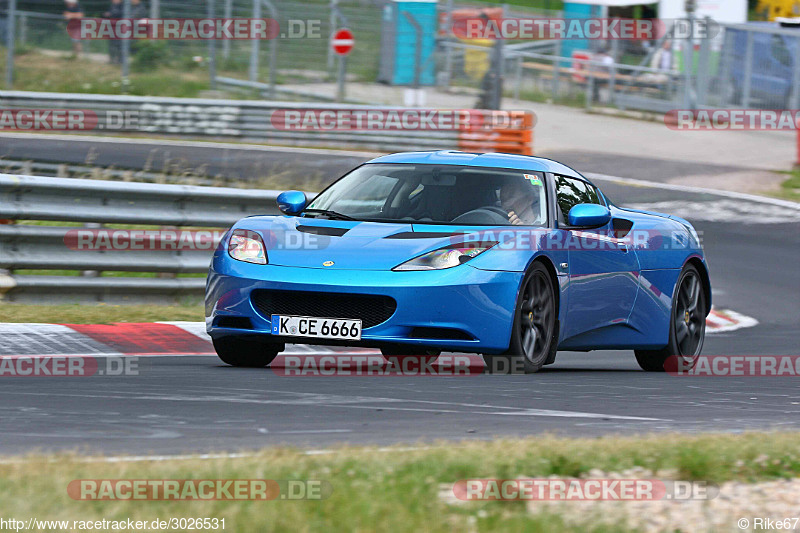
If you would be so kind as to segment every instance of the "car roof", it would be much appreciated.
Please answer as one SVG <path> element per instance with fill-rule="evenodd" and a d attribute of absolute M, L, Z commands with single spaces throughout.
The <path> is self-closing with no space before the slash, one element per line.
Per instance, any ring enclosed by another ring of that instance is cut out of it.
<path fill-rule="evenodd" d="M 549 159 L 531 156 L 501 153 L 475 153 L 450 150 L 437 151 L 404 152 L 386 155 L 371 160 L 366 163 L 391 163 L 424 164 L 457 165 L 481 167 L 492 167 L 554 173 L 570 177 L 574 177 L 588 181 L 579 173 L 573 169 L 561 163 Z"/>

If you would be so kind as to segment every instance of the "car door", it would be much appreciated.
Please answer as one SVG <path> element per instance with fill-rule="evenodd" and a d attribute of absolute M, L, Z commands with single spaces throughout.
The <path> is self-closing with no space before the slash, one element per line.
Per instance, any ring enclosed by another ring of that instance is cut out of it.
<path fill-rule="evenodd" d="M 635 301 L 638 288 L 637 276 L 639 269 L 637 255 L 614 238 L 613 222 L 598 228 L 571 228 L 568 223 L 568 213 L 573 206 L 582 203 L 607 204 L 592 184 L 576 178 L 554 175 L 556 194 L 556 212 L 559 229 L 567 233 L 563 237 L 567 243 L 569 284 L 567 301 L 568 311 L 563 338 L 567 339 L 585 332 L 613 325 L 627 322 Z"/>

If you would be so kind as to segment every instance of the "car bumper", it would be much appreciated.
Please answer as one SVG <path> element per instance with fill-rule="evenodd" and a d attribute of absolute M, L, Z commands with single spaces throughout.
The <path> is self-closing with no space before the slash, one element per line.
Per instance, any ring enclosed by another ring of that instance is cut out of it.
<path fill-rule="evenodd" d="M 320 345 L 378 346 L 382 344 L 396 343 L 465 352 L 494 353 L 505 351 L 509 344 L 513 311 L 519 286 L 523 273 L 481 270 L 465 265 L 445 270 L 409 272 L 322 269 L 250 264 L 216 257 L 209 272 L 206 294 L 206 325 L 208 333 L 214 338 L 229 336 L 254 335 L 266 337 L 273 341 Z M 387 320 L 374 326 L 363 328 L 361 342 L 347 342 L 316 338 L 272 336 L 271 317 L 261 313 L 251 300 L 251 292 L 257 289 L 340 293 L 345 299 L 348 294 L 389 296 L 397 302 L 396 310 Z M 249 319 L 250 328 L 219 327 L 218 322 L 221 317 L 244 317 Z"/>

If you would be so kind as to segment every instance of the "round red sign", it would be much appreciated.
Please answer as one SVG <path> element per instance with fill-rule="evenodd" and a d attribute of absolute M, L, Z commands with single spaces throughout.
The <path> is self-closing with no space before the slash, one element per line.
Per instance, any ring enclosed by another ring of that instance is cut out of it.
<path fill-rule="evenodd" d="M 339 29 L 335 33 L 331 43 L 333 50 L 340 55 L 347 55 L 352 49 L 354 45 L 354 37 L 352 32 L 348 29 Z"/>

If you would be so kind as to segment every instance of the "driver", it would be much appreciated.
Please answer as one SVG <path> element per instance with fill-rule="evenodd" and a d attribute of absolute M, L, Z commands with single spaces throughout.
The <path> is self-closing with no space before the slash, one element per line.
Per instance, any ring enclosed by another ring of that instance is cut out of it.
<path fill-rule="evenodd" d="M 515 225 L 530 225 L 539 223 L 540 203 L 540 195 L 538 189 L 528 182 L 519 180 L 513 180 L 507 182 L 501 187 L 499 196 L 502 208 L 506 211 L 510 224 Z"/>

